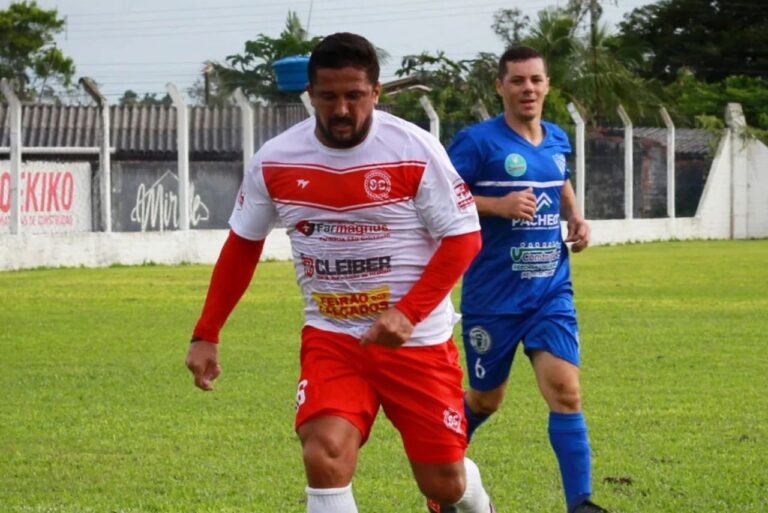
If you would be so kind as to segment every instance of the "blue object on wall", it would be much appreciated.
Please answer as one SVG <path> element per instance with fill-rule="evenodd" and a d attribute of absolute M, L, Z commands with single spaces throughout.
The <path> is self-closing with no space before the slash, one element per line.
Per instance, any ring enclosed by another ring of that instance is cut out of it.
<path fill-rule="evenodd" d="M 287 92 L 296 91 L 303 91 L 308 81 L 308 70 L 309 56 L 296 56 L 288 57 L 275 61 L 272 65 L 276 75 L 278 86 L 278 90 Z"/>

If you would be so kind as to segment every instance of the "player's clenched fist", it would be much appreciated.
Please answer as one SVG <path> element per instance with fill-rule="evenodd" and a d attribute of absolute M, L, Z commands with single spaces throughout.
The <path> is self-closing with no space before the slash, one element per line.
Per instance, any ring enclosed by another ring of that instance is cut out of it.
<path fill-rule="evenodd" d="M 405 343 L 411 337 L 414 327 L 409 320 L 401 311 L 396 308 L 390 308 L 380 315 L 363 335 L 360 341 L 361 345 L 367 345 L 373 343 L 388 347 L 398 347 Z"/>
<path fill-rule="evenodd" d="M 221 373 L 221 368 L 218 362 L 218 345 L 216 344 L 200 340 L 191 343 L 186 358 L 186 366 L 191 371 L 194 376 L 195 385 L 199 388 L 205 391 L 209 391 L 213 390 L 212 381 L 216 379 Z"/>

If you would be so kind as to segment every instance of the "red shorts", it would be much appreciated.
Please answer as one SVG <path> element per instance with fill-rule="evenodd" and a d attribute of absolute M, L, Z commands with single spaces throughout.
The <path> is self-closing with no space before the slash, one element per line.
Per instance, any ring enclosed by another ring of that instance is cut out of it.
<path fill-rule="evenodd" d="M 388 348 L 374 344 L 363 347 L 355 337 L 305 326 L 302 332 L 301 371 L 297 394 L 296 429 L 308 420 L 318 416 L 337 416 L 349 420 L 362 434 L 365 444 L 380 406 L 401 435 L 406 453 L 411 461 L 434 464 L 453 463 L 463 458 L 467 444 L 463 402 L 462 373 L 457 348 L 451 339 L 444 343 L 430 346 Z"/>

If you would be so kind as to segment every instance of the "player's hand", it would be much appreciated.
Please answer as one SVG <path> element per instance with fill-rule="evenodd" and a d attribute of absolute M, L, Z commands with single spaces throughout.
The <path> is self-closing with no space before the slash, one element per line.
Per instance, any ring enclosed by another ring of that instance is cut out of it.
<path fill-rule="evenodd" d="M 502 217 L 513 219 L 522 219 L 528 221 L 533 220 L 536 212 L 536 197 L 531 187 L 521 191 L 517 191 L 511 192 L 499 198 L 497 204 L 498 214 Z"/>
<path fill-rule="evenodd" d="M 414 327 L 410 321 L 401 311 L 393 307 L 387 310 L 378 317 L 367 331 L 363 335 L 360 341 L 361 345 L 376 344 L 392 348 L 401 346 L 411 337 Z"/>
<path fill-rule="evenodd" d="M 207 391 L 213 390 L 212 381 L 216 379 L 221 373 L 221 368 L 218 362 L 218 344 L 208 342 L 200 340 L 190 344 L 185 363 L 194 376 L 194 382 L 196 386 L 202 390 Z"/>
<path fill-rule="evenodd" d="M 580 252 L 588 247 L 590 240 L 591 230 L 588 223 L 584 219 L 579 217 L 570 219 L 567 223 L 567 237 L 564 242 L 574 243 L 571 246 L 571 250 L 575 253 Z"/>

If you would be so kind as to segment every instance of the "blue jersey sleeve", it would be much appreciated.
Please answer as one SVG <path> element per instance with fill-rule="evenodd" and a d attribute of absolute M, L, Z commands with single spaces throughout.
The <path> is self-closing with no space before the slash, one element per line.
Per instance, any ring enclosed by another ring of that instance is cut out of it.
<path fill-rule="evenodd" d="M 481 156 L 479 148 L 477 144 L 471 136 L 468 129 L 464 129 L 457 134 L 451 142 L 447 151 L 452 162 L 459 174 L 466 183 L 471 185 L 476 181 L 480 170 L 481 162 Z"/>

